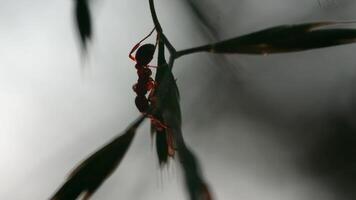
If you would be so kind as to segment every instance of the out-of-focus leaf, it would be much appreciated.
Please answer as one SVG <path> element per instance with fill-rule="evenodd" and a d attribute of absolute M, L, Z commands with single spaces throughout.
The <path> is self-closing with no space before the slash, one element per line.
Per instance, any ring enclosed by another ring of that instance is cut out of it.
<path fill-rule="evenodd" d="M 156 139 L 156 149 L 159 162 L 160 166 L 162 166 L 168 162 L 169 155 L 168 152 L 167 135 L 166 130 L 160 131 L 157 130 Z"/>
<path fill-rule="evenodd" d="M 92 36 L 92 27 L 91 16 L 89 7 L 88 2 L 88 0 L 74 0 L 75 2 L 75 10 L 76 22 L 78 31 L 84 53 L 87 49 L 87 44 L 88 40 L 90 40 Z"/>
<path fill-rule="evenodd" d="M 127 129 L 124 133 L 102 148 L 95 153 L 80 164 L 70 175 L 67 180 L 64 184 L 54 195 L 50 200 L 76 200 L 80 195 L 84 194 L 83 199 L 89 199 L 91 196 L 100 186 L 112 173 L 117 167 L 121 161 L 130 145 L 133 138 L 136 132 L 137 127 L 140 125 L 144 118 L 141 116 L 131 125 Z"/>
<path fill-rule="evenodd" d="M 229 53 L 252 54 L 259 54 L 282 53 L 301 51 L 332 46 L 352 43 L 356 42 L 356 29 L 347 29 L 343 28 L 335 29 L 331 29 L 321 28 L 328 25 L 336 25 L 348 23 L 353 23 L 351 22 L 316 22 L 314 23 L 309 23 L 294 25 L 286 25 L 274 27 L 227 40 L 216 43 L 210 46 L 207 50 L 216 53 Z"/>
<path fill-rule="evenodd" d="M 191 200 L 211 200 L 213 199 L 210 191 L 201 174 L 201 170 L 197 160 L 193 153 L 189 150 L 184 143 L 184 141 L 182 137 L 180 142 L 179 140 L 177 147 L 178 147 L 178 152 L 181 164 L 183 168 L 185 179 L 186 184 L 190 197 Z"/>
<path fill-rule="evenodd" d="M 216 30 L 216 27 L 214 27 L 212 22 L 207 18 L 201 10 L 201 7 L 199 6 L 200 1 L 198 0 L 184 0 L 191 9 L 196 18 L 197 18 L 204 29 L 204 33 L 214 37 L 215 38 L 217 38 L 218 34 Z"/>

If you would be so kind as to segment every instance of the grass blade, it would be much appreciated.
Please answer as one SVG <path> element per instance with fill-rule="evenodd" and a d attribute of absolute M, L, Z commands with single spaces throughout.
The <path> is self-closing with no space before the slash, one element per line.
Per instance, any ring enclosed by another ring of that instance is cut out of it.
<path fill-rule="evenodd" d="M 327 28 L 317 29 L 329 25 L 337 25 L 347 23 L 353 23 L 351 22 L 316 22 L 314 23 L 309 23 L 294 25 L 286 25 L 269 28 L 256 32 L 223 41 L 211 45 L 210 51 L 216 53 L 229 53 L 252 54 L 260 54 L 283 53 L 302 51 L 333 46 L 347 44 L 356 42 L 356 29 L 325 29 Z"/>
<path fill-rule="evenodd" d="M 138 127 L 144 119 L 142 115 L 130 126 L 127 129 L 124 133 L 102 148 L 96 152 L 91 156 L 81 163 L 70 175 L 67 181 L 63 185 L 53 196 L 50 200 L 73 200 L 77 199 L 80 195 L 84 194 L 83 199 L 89 199 L 91 195 L 95 192 L 106 179 L 110 176 L 120 163 L 131 143 Z"/>
<path fill-rule="evenodd" d="M 158 158 L 159 164 L 160 166 L 164 166 L 168 161 L 169 157 L 168 151 L 167 136 L 167 135 L 166 131 L 157 131 L 156 138 L 156 150 Z"/>
<path fill-rule="evenodd" d="M 211 200 L 213 199 L 208 187 L 202 176 L 200 167 L 195 155 L 189 149 L 185 144 L 183 138 L 181 138 L 181 141 L 177 144 L 179 157 L 183 169 L 186 185 L 191 200 Z"/>
<path fill-rule="evenodd" d="M 166 137 L 172 137 L 173 142 L 177 152 L 179 160 L 182 166 L 186 188 L 189 194 L 190 200 L 213 200 L 207 185 L 202 177 L 198 161 L 195 156 L 187 147 L 184 141 L 181 129 L 182 121 L 179 99 L 179 93 L 176 81 L 171 71 L 164 58 L 164 46 L 161 41 L 159 44 L 159 58 L 162 62 L 159 65 L 156 78 L 160 82 L 156 92 L 157 98 L 157 107 L 162 118 L 169 128 L 169 133 L 166 129 Z M 161 155 L 167 155 L 162 150 Z M 159 133 L 157 135 L 158 138 Z"/>
<path fill-rule="evenodd" d="M 167 124 L 166 120 L 162 117 L 162 109 L 165 109 L 165 105 L 169 104 L 170 100 L 166 98 L 170 96 L 170 91 L 175 90 L 173 91 L 178 91 L 177 85 L 171 85 L 169 80 L 174 80 L 173 76 L 170 71 L 167 64 L 165 57 L 165 51 L 164 53 L 165 48 L 163 42 L 159 40 L 158 47 L 158 57 L 157 61 L 158 66 L 156 75 L 155 80 L 157 87 L 154 95 L 157 97 L 157 101 L 154 106 L 154 110 L 153 112 L 155 117 L 159 120 L 165 124 Z M 157 130 L 153 129 L 156 137 L 156 148 L 158 159 L 160 166 L 164 166 L 168 161 L 169 157 L 173 157 L 174 151 L 173 144 L 171 138 L 171 134 L 167 129 L 161 130 Z M 174 97 L 177 100 L 175 104 L 179 106 L 179 101 Z M 180 114 L 180 108 L 179 110 L 179 116 Z M 153 125 L 151 127 L 155 128 Z"/>
<path fill-rule="evenodd" d="M 82 49 L 85 53 L 87 49 L 87 44 L 88 40 L 90 40 L 92 36 L 92 27 L 91 16 L 89 7 L 88 2 L 88 0 L 75 0 L 75 10 L 76 22 L 79 35 L 81 41 Z"/>

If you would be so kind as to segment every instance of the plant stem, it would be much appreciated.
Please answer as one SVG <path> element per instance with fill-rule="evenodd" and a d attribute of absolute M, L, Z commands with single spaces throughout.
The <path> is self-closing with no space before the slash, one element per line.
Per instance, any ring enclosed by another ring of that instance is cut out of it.
<path fill-rule="evenodd" d="M 149 0 L 149 4 L 152 17 L 154 25 L 155 25 L 157 32 L 159 36 L 167 47 L 171 55 L 175 55 L 176 54 L 176 50 L 167 38 L 163 33 L 163 31 L 158 19 L 155 9 L 154 2 L 154 0 Z"/>
<path fill-rule="evenodd" d="M 175 57 L 176 58 L 178 58 L 184 55 L 195 53 L 202 52 L 208 52 L 212 51 L 213 47 L 213 45 L 211 44 L 207 44 L 209 45 L 205 45 L 191 48 L 179 51 L 176 52 Z"/>
<path fill-rule="evenodd" d="M 149 4 L 152 17 L 154 24 L 158 33 L 162 34 L 163 30 L 162 32 L 162 28 L 159 22 L 157 15 L 155 11 L 154 1 L 153 0 L 149 0 Z"/>

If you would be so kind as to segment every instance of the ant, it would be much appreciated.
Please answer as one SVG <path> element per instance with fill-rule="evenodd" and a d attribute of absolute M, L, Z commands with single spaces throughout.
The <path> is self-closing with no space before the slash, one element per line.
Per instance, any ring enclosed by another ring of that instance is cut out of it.
<path fill-rule="evenodd" d="M 149 65 L 153 58 L 157 45 L 157 43 L 159 38 L 157 34 L 156 44 L 145 44 L 141 46 L 141 43 L 153 34 L 155 27 L 153 30 L 133 47 L 129 54 L 129 58 L 135 62 L 136 62 L 135 66 L 138 75 L 138 79 L 137 83 L 133 85 L 133 90 L 137 95 L 135 99 L 135 103 L 138 110 L 149 118 L 154 126 L 158 131 L 167 130 L 167 137 L 168 153 L 170 156 L 174 156 L 175 149 L 174 148 L 172 131 L 162 122 L 153 115 L 148 113 L 150 107 L 156 103 L 153 100 L 154 90 L 157 84 L 151 76 L 152 72 L 150 68 L 157 68 L 157 67 Z M 148 92 L 150 92 L 147 99 L 146 95 Z M 135 56 L 131 55 L 136 51 Z"/>
<path fill-rule="evenodd" d="M 142 113 L 148 116 L 156 126 L 158 128 L 167 128 L 167 126 L 162 123 L 153 116 L 147 113 L 152 102 L 153 91 L 156 86 L 155 82 L 151 76 L 152 72 L 150 68 L 155 68 L 157 67 L 148 65 L 151 61 L 155 52 L 157 45 L 158 35 L 156 40 L 156 44 L 145 44 L 141 46 L 141 43 L 149 37 L 151 36 L 155 29 L 154 27 L 153 30 L 133 47 L 129 54 L 130 59 L 136 62 L 135 68 L 136 68 L 138 76 L 138 80 L 136 84 L 134 84 L 133 89 L 137 95 L 135 99 L 135 103 L 138 110 Z M 150 92 L 147 99 L 146 95 L 148 92 Z M 131 55 L 136 51 L 135 56 Z"/>

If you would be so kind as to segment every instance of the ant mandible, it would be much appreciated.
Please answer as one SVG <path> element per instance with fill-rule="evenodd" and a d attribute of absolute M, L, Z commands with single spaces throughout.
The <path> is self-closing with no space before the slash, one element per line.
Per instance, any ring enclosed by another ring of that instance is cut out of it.
<path fill-rule="evenodd" d="M 138 110 L 142 113 L 148 116 L 156 127 L 161 129 L 164 128 L 168 128 L 164 124 L 148 113 L 147 113 L 149 108 L 152 103 L 151 98 L 156 84 L 151 76 L 152 72 L 150 68 L 156 68 L 153 66 L 148 65 L 153 58 L 157 44 L 158 36 L 156 40 L 156 44 L 145 44 L 141 46 L 141 43 L 149 37 L 151 36 L 155 29 L 154 27 L 153 30 L 133 47 L 129 54 L 130 59 L 136 62 L 135 68 L 136 68 L 138 76 L 138 81 L 133 87 L 133 89 L 137 95 L 135 99 L 135 103 Z M 146 96 L 149 91 L 150 93 L 148 99 Z M 131 55 L 136 51 L 135 56 Z"/>

